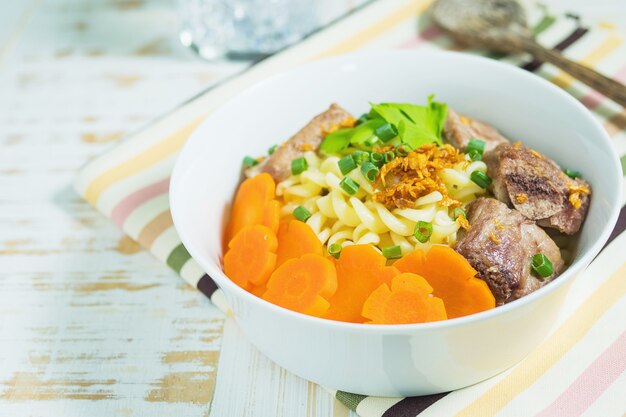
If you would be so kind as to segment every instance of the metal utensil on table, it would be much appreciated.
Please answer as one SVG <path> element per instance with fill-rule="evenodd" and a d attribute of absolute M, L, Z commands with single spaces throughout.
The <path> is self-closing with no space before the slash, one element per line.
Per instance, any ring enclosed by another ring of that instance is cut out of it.
<path fill-rule="evenodd" d="M 559 52 L 542 46 L 536 42 L 527 24 L 525 9 L 515 0 L 436 0 L 431 8 L 431 14 L 434 21 L 461 43 L 489 48 L 495 51 L 511 53 L 516 52 L 527 52 L 540 61 L 551 63 L 622 106 L 626 106 L 626 86 L 587 67 L 566 58 Z"/>

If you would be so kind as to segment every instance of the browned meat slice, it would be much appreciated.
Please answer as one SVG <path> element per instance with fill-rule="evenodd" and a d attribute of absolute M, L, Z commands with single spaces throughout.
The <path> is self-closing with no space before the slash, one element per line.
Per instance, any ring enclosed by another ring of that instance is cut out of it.
<path fill-rule="evenodd" d="M 448 107 L 447 118 L 443 129 L 444 137 L 450 144 L 459 149 L 464 150 L 468 143 L 470 138 L 476 138 L 486 141 L 485 152 L 492 150 L 497 146 L 503 143 L 509 143 L 509 141 L 498 132 L 495 128 L 488 124 L 463 116 L 459 115 Z"/>
<path fill-rule="evenodd" d="M 300 157 L 308 150 L 317 150 L 325 136 L 325 134 L 339 127 L 351 127 L 354 123 L 354 119 L 348 112 L 338 105 L 333 103 L 327 110 L 313 118 L 310 122 L 288 140 L 275 150 L 273 154 L 261 163 L 251 168 L 246 171 L 246 176 L 250 177 L 263 172 L 269 173 L 277 182 L 288 178 L 291 174 L 291 161 Z"/>
<path fill-rule="evenodd" d="M 488 167 L 488 175 L 493 179 L 492 190 L 497 199 L 517 209 L 521 214 L 530 219 L 538 221 L 541 226 L 554 228 L 566 234 L 572 234 L 578 231 L 583 221 L 590 202 L 590 191 L 589 184 L 581 179 L 572 179 L 565 175 L 557 164 L 550 159 L 536 151 L 518 144 L 501 144 L 493 151 L 485 154 L 483 158 Z"/>
<path fill-rule="evenodd" d="M 523 216 L 518 211 L 509 209 L 506 205 L 492 198 L 479 198 L 468 205 L 467 218 L 471 227 L 469 231 L 463 232 L 455 246 L 455 250 L 466 258 L 478 272 L 477 276 L 485 281 L 489 286 L 496 299 L 497 304 L 501 305 L 522 297 L 534 291 L 554 279 L 563 270 L 564 264 L 559 249 L 552 239 L 537 225 Z M 544 279 L 534 275 L 531 266 L 532 256 L 541 252 L 553 263 L 555 274 Z"/>

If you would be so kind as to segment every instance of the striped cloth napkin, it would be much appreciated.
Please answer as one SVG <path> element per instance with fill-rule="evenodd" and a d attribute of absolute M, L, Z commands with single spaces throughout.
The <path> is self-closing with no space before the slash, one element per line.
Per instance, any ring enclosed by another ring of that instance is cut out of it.
<path fill-rule="evenodd" d="M 429 48 L 460 49 L 422 14 L 429 4 L 428 0 L 382 0 L 364 7 L 295 46 L 250 68 L 238 76 L 208 91 L 86 165 L 77 177 L 75 189 L 89 202 L 118 225 L 126 234 L 137 241 L 220 307 L 225 308 L 220 290 L 193 260 L 178 238 L 171 219 L 168 202 L 169 177 L 178 152 L 199 122 L 222 102 L 267 76 L 313 59 L 358 50 L 377 50 L 395 48 Z M 623 250 L 626 240 L 626 215 L 624 207 L 611 240 L 616 239 L 573 284 L 569 300 L 560 325 L 547 341 L 518 366 L 488 381 L 451 393 L 409 398 L 388 398 L 368 397 L 332 390 L 328 390 L 349 408 L 364 417 L 385 416 L 531 416 L 626 416 L 626 372 L 626 254 Z M 622 81 L 626 81 L 626 56 L 625 33 L 609 23 L 588 27 L 576 15 L 554 16 L 543 8 L 529 9 L 531 26 L 540 43 L 563 52 L 567 56 Z M 489 54 L 491 58 L 502 60 L 536 73 L 565 89 L 586 105 L 602 123 L 612 137 L 626 172 L 626 111 L 555 68 L 522 56 L 505 56 Z M 486 51 L 466 50 L 471 53 L 487 55 Z"/>

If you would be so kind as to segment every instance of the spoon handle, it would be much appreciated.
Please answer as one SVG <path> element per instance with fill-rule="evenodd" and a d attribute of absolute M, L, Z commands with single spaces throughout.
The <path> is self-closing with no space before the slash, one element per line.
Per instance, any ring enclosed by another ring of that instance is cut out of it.
<path fill-rule="evenodd" d="M 626 86 L 617 81 L 605 76 L 590 68 L 565 58 L 562 54 L 557 51 L 545 48 L 533 40 L 529 40 L 529 42 L 524 45 L 524 49 L 538 60 L 551 63 L 579 80 L 622 106 L 626 107 Z"/>

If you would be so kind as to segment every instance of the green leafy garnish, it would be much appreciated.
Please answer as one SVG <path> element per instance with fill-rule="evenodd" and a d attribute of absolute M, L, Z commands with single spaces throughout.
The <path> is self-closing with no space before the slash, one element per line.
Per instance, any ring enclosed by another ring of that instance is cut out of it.
<path fill-rule="evenodd" d="M 380 142 L 375 131 L 382 126 L 389 125 L 389 129 L 397 130 L 398 134 L 397 139 L 393 140 L 391 144 L 403 143 L 410 145 L 412 149 L 416 149 L 422 145 L 430 143 L 442 144 L 441 136 L 447 113 L 447 105 L 433 100 L 433 96 L 429 96 L 427 106 L 401 103 L 383 103 L 377 104 L 371 103 L 371 109 L 367 116 L 358 119 L 362 122 L 353 128 L 338 130 L 327 135 L 320 147 L 321 151 L 328 154 L 340 153 L 351 145 L 356 148 L 367 149 Z"/>
<path fill-rule="evenodd" d="M 375 137 L 375 130 L 386 123 L 383 119 L 378 118 L 378 119 L 369 120 L 362 123 L 353 128 L 343 129 L 338 130 L 327 135 L 320 147 L 321 151 L 328 154 L 338 153 L 347 147 L 351 144 L 358 145 L 364 145 L 369 139 Z"/>

